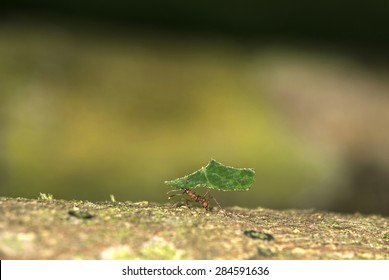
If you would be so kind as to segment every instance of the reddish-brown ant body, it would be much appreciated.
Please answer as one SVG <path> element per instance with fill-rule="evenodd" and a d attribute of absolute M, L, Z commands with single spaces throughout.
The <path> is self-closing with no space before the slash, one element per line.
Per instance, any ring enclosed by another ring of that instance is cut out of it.
<path fill-rule="evenodd" d="M 206 210 L 210 210 L 209 205 L 210 207 L 209 198 L 211 197 L 206 198 L 209 192 L 209 189 L 204 196 L 197 194 L 192 190 L 188 188 L 184 188 L 182 194 L 186 194 L 189 197 L 189 201 L 196 202 L 200 203 L 201 207 L 205 209 Z M 222 209 L 218 202 L 213 198 L 219 207 Z M 172 195 L 168 197 L 170 198 L 169 199 L 174 196 L 176 195 Z M 186 204 L 188 201 L 188 200 L 186 200 Z M 175 191 L 177 190 L 173 190 L 171 191 Z"/>
<path fill-rule="evenodd" d="M 195 193 L 190 189 L 185 188 L 183 193 L 188 195 L 192 201 L 199 202 L 204 209 L 208 210 L 209 203 L 205 197 L 206 196 L 202 196 Z"/>

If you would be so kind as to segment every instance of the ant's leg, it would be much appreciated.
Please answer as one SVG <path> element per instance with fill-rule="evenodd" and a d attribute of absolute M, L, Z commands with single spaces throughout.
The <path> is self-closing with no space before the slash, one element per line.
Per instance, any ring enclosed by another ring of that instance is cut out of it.
<path fill-rule="evenodd" d="M 193 203 L 193 200 L 192 200 L 188 198 L 181 198 L 180 200 L 176 201 L 173 205 L 173 206 L 178 207 L 185 206 L 189 208 L 190 208 L 190 204 Z"/>
<path fill-rule="evenodd" d="M 168 195 L 170 193 L 180 191 L 178 189 L 174 189 L 169 191 L 166 193 Z M 172 197 L 173 197 L 177 195 L 182 195 L 180 194 L 174 194 L 172 195 L 171 195 L 167 198 L 170 199 Z"/>
<path fill-rule="evenodd" d="M 190 198 L 185 198 L 181 196 L 185 194 L 185 191 L 181 193 L 176 193 L 169 196 L 168 198 L 169 200 L 174 197 L 176 196 L 180 196 L 180 198 L 171 206 L 174 207 L 179 207 L 184 205 L 188 207 L 190 206 L 190 202 L 191 203 L 194 201 Z M 182 190 L 176 189 L 172 190 L 166 193 L 168 194 L 172 192 L 177 192 Z"/>
<path fill-rule="evenodd" d="M 212 198 L 218 206 L 220 211 L 224 211 L 223 212 L 225 211 L 214 197 L 212 197 Z"/>
<path fill-rule="evenodd" d="M 176 196 L 180 196 L 184 194 L 185 192 L 181 193 L 177 193 L 173 194 L 168 197 L 169 201 L 172 197 Z M 172 192 L 177 192 L 181 190 L 175 189 L 172 190 L 168 191 L 167 194 L 171 193 Z"/>
<path fill-rule="evenodd" d="M 181 198 L 176 201 L 175 202 L 172 206 L 173 207 L 177 207 L 182 205 L 183 204 L 182 202 L 183 198 L 181 197 L 179 197 Z M 181 193 L 175 193 L 169 196 L 168 197 L 169 200 L 176 196 L 180 196 L 183 194 Z M 167 194 L 174 192 L 177 192 L 181 190 L 175 189 L 168 191 Z"/>
<path fill-rule="evenodd" d="M 204 196 L 205 198 L 206 196 L 209 201 L 212 199 L 213 199 L 221 211 L 225 211 L 224 210 L 215 198 L 210 194 L 210 190 L 208 189 Z"/>
<path fill-rule="evenodd" d="M 186 206 L 190 205 L 188 203 L 188 199 L 186 199 L 182 197 L 181 198 L 177 200 L 173 205 L 172 203 L 172 207 L 180 207 L 185 205 Z"/>

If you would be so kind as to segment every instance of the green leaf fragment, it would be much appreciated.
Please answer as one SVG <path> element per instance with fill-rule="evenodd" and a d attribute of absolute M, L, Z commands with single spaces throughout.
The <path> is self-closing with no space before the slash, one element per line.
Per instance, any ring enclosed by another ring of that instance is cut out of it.
<path fill-rule="evenodd" d="M 68 213 L 70 216 L 73 216 L 77 218 L 82 219 L 84 220 L 93 218 L 93 215 L 86 211 L 76 210 L 72 210 L 68 211 Z"/>
<path fill-rule="evenodd" d="M 181 189 L 188 188 L 190 189 L 203 186 L 212 189 L 227 191 L 249 190 L 254 181 L 255 171 L 251 168 L 237 168 L 226 166 L 212 159 L 207 166 L 203 167 L 191 174 L 171 181 L 165 181 L 165 184 L 172 187 Z"/>
<path fill-rule="evenodd" d="M 244 235 L 253 239 L 258 239 L 265 240 L 269 241 L 274 239 L 274 237 L 270 234 L 262 232 L 261 232 L 254 230 L 247 230 L 243 232 Z"/>

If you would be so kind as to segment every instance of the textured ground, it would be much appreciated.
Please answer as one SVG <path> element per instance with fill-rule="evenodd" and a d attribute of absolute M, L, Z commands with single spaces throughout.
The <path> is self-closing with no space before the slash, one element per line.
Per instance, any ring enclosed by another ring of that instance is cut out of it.
<path fill-rule="evenodd" d="M 40 200 L 0 197 L 0 259 L 7 259 L 389 259 L 389 218 L 371 215 L 367 216 L 358 214 L 348 215 L 310 210 L 294 210 L 280 211 L 261 208 L 247 209 L 236 207 L 209 211 L 193 206 L 174 207 L 170 204 L 158 204 L 147 202 L 100 202 L 49 200 Z"/>

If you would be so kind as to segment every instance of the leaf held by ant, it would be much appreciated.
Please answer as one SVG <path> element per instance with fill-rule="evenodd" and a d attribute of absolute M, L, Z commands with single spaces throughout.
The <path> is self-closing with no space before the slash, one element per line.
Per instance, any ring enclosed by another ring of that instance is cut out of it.
<path fill-rule="evenodd" d="M 180 189 L 194 188 L 204 186 L 210 189 L 213 189 L 225 191 L 233 191 L 246 190 L 250 189 L 254 181 L 255 173 L 254 169 L 250 168 L 236 168 L 224 165 L 213 159 L 208 163 L 208 165 L 186 176 L 170 181 L 165 181 L 165 184 L 172 187 Z"/>

